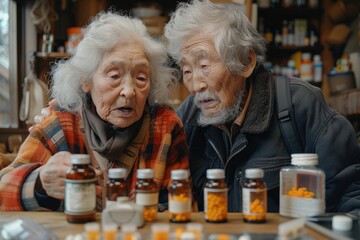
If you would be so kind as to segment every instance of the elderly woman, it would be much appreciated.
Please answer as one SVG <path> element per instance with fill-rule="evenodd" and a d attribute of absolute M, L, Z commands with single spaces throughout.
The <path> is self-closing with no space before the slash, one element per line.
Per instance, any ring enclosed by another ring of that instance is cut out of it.
<path fill-rule="evenodd" d="M 71 166 L 70 158 L 72 153 L 86 153 L 91 156 L 93 165 L 99 174 L 97 191 L 98 199 L 105 199 L 104 185 L 107 179 L 106 175 L 108 168 L 121 167 L 126 168 L 128 173 L 129 195 L 133 198 L 137 168 L 152 168 L 155 172 L 155 180 L 160 188 L 159 203 L 167 203 L 167 187 L 172 169 L 188 169 L 188 151 L 182 123 L 171 108 L 157 104 L 166 101 L 169 88 L 174 81 L 173 72 L 166 64 L 167 57 L 165 48 L 147 34 L 146 28 L 141 21 L 109 12 L 110 13 L 100 13 L 84 31 L 84 37 L 77 47 L 77 51 L 69 60 L 57 62 L 52 71 L 52 97 L 58 100 L 57 110 L 39 124 L 32 128 L 30 134 L 23 144 L 15 161 L 1 171 L 0 190 L 0 210 L 62 210 L 61 203 L 64 198 L 64 186 L 66 170 Z"/>

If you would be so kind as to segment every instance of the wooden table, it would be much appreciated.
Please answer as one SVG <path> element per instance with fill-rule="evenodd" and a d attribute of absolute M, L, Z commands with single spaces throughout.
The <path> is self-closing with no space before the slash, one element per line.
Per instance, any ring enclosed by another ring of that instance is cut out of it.
<path fill-rule="evenodd" d="M 251 224 L 243 222 L 241 213 L 229 213 L 228 218 L 228 222 L 219 224 L 209 223 L 205 222 L 203 218 L 203 213 L 192 213 L 192 222 L 196 222 L 203 223 L 204 227 L 204 233 L 208 234 L 215 233 L 222 233 L 239 234 L 247 232 L 248 233 L 276 233 L 279 224 L 293 219 L 290 218 L 282 217 L 274 213 L 267 214 L 267 223 L 263 224 Z M 84 224 L 71 224 L 67 222 L 64 213 L 56 212 L 0 212 L 0 222 L 4 223 L 5 219 L 25 217 L 30 217 L 38 223 L 52 230 L 59 239 L 65 239 L 66 236 L 70 234 L 75 234 L 84 232 Z M 151 224 L 148 223 L 143 227 L 138 230 L 143 236 L 142 240 L 146 240 L 148 239 L 147 235 L 150 231 Z M 306 232 L 315 239 L 328 239 L 320 234 L 306 227 Z M 157 223 L 169 223 L 167 213 L 159 213 Z M 170 223 L 171 230 L 174 230 L 179 227 L 184 227 L 186 224 L 180 224 Z M 101 214 L 98 213 L 97 218 L 97 222 L 101 223 Z"/>

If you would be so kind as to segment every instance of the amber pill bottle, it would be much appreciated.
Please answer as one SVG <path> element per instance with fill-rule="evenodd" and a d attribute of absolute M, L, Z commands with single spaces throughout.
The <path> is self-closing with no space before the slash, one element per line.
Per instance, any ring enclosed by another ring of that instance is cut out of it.
<path fill-rule="evenodd" d="M 67 221 L 71 223 L 84 223 L 96 220 L 96 175 L 94 169 L 90 165 L 90 159 L 89 155 L 83 154 L 73 154 L 71 157 L 72 167 L 66 172 L 65 189 L 65 212 Z"/>
<path fill-rule="evenodd" d="M 225 174 L 223 169 L 208 169 L 206 175 L 207 175 L 207 179 L 204 190 L 204 205 L 205 221 L 213 223 L 220 223 L 227 222 L 228 204 L 227 196 L 228 192 L 227 185 L 225 181 Z"/>
<path fill-rule="evenodd" d="M 106 205 L 107 207 L 111 205 L 112 204 L 116 203 L 118 197 L 125 196 L 127 196 L 127 192 L 126 175 L 126 169 L 124 168 L 110 168 L 108 172 L 108 177 L 109 179 L 107 183 L 107 200 Z"/>
<path fill-rule="evenodd" d="M 180 170 L 171 170 L 171 181 L 168 188 L 169 208 L 169 221 L 177 223 L 182 223 L 189 222 L 191 219 L 192 190 L 189 180 L 189 174 L 188 170 L 178 169 Z"/>
<path fill-rule="evenodd" d="M 244 222 L 251 223 L 266 223 L 267 203 L 267 186 L 263 180 L 264 174 L 264 170 L 257 168 L 245 169 L 245 179 L 243 183 L 242 191 L 243 199 L 242 197 L 243 209 L 243 218 Z"/>
<path fill-rule="evenodd" d="M 154 169 L 137 169 L 137 182 L 135 188 L 135 202 L 140 205 L 144 206 L 144 220 L 147 222 L 152 222 L 157 219 L 158 205 L 158 188 L 156 182 L 153 180 L 154 176 Z"/>

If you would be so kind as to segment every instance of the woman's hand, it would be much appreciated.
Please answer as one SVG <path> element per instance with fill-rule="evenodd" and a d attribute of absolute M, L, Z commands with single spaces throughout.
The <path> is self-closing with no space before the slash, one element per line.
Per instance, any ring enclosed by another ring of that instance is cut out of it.
<path fill-rule="evenodd" d="M 57 153 L 51 157 L 45 165 L 41 167 L 39 175 L 42 185 L 43 189 L 46 191 L 47 195 L 57 199 L 64 199 L 65 191 L 65 187 L 66 171 L 72 166 L 71 159 L 71 153 L 63 151 Z"/>
<path fill-rule="evenodd" d="M 34 119 L 35 125 L 31 126 L 28 128 L 29 132 L 33 129 L 33 127 L 40 123 L 45 119 L 51 115 L 51 113 L 54 109 L 57 104 L 57 100 L 55 99 L 53 99 L 49 102 L 48 107 L 42 108 L 40 114 L 35 115 Z"/>

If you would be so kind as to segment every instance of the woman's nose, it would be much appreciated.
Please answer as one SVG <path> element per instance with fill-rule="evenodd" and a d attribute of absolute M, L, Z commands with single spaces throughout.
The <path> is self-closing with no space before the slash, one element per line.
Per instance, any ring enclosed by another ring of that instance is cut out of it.
<path fill-rule="evenodd" d="M 126 99 L 132 98 L 135 94 L 135 89 L 134 82 L 131 75 L 129 74 L 127 74 L 124 78 L 122 83 L 121 86 L 120 95 L 123 97 L 128 98 Z"/>

